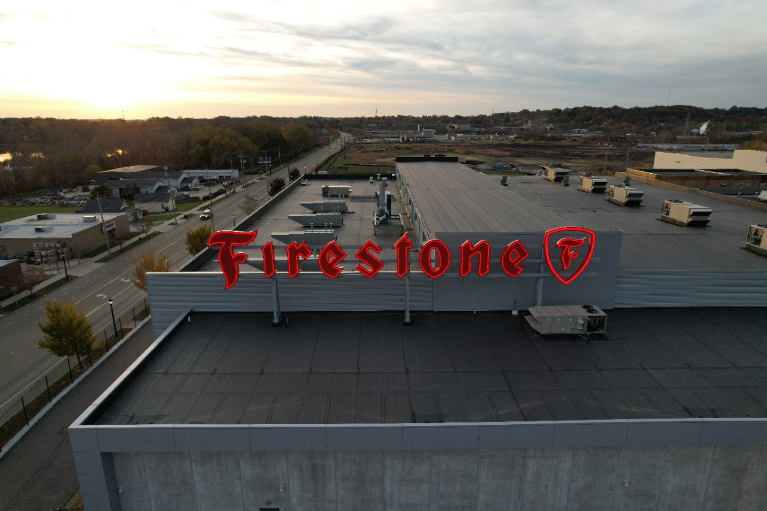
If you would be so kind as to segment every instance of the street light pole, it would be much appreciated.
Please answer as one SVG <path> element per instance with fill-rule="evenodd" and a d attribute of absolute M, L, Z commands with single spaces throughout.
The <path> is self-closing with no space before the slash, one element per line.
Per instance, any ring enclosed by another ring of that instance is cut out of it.
<path fill-rule="evenodd" d="M 108 302 L 110 307 L 113 324 L 114 330 L 115 338 L 117 338 L 116 324 L 113 307 L 113 300 L 110 298 Z"/>

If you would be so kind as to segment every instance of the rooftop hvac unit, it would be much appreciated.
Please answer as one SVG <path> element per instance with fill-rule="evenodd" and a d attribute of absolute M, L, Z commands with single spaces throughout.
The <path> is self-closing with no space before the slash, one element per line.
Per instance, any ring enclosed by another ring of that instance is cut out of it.
<path fill-rule="evenodd" d="M 763 191 L 761 191 L 758 196 L 758 199 L 762 201 L 767 201 L 767 190 Z"/>
<path fill-rule="evenodd" d="M 322 185 L 322 196 L 347 196 L 351 195 L 352 191 L 351 187 L 347 186 L 339 185 Z"/>
<path fill-rule="evenodd" d="M 746 249 L 762 255 L 767 256 L 767 225 L 751 225 L 748 229 L 746 244 Z"/>
<path fill-rule="evenodd" d="M 602 178 L 597 178 L 586 176 L 580 176 L 578 190 L 589 193 L 604 193 L 607 187 L 607 180 Z"/>
<path fill-rule="evenodd" d="M 49 214 L 45 213 L 40 213 L 42 214 L 37 214 L 37 220 L 40 221 L 49 219 Z"/>
<path fill-rule="evenodd" d="M 96 223 L 97 221 L 97 217 L 94 215 L 85 215 L 82 217 L 84 223 Z"/>
<path fill-rule="evenodd" d="M 300 224 L 304 227 L 323 227 L 325 226 L 340 227 L 343 223 L 342 213 L 332 213 L 302 214 L 296 214 L 288 215 L 288 218 Z"/>
<path fill-rule="evenodd" d="M 577 334 L 606 333 L 607 315 L 598 307 L 589 305 L 575 306 L 537 306 L 529 309 L 530 315 L 524 317 L 532 328 L 543 335 L 556 334 Z"/>
<path fill-rule="evenodd" d="M 330 212 L 347 212 L 347 205 L 345 200 L 330 200 L 328 201 L 301 202 L 300 205 L 315 213 Z"/>
<path fill-rule="evenodd" d="M 699 205 L 680 200 L 665 200 L 662 204 L 661 220 L 670 223 L 682 226 L 705 226 L 709 223 L 712 210 L 704 206 Z"/>
<path fill-rule="evenodd" d="M 43 232 L 50 231 L 51 229 L 50 227 L 42 226 L 37 226 L 39 227 L 35 227 L 35 232 Z"/>
<path fill-rule="evenodd" d="M 294 242 L 300 245 L 303 242 L 310 246 L 323 246 L 332 241 L 337 240 L 333 229 L 317 228 L 312 229 L 304 231 L 296 231 L 277 233 L 272 233 L 271 237 L 288 245 Z"/>
<path fill-rule="evenodd" d="M 621 206 L 640 206 L 643 199 L 643 191 L 627 186 L 622 186 L 610 185 L 608 192 L 608 201 Z"/>
<path fill-rule="evenodd" d="M 567 169 L 543 166 L 544 175 L 544 179 L 554 182 L 561 182 L 568 173 Z"/>

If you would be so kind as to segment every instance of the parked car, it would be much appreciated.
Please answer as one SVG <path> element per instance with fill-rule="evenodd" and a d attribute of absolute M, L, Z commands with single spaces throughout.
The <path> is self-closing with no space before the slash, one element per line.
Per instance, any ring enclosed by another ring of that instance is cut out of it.
<path fill-rule="evenodd" d="M 200 219 L 203 220 L 208 220 L 212 218 L 213 214 L 211 210 L 204 210 L 200 216 Z"/>
<path fill-rule="evenodd" d="M 83 192 L 87 192 L 89 191 L 89 187 L 87 186 L 82 186 L 81 191 Z"/>

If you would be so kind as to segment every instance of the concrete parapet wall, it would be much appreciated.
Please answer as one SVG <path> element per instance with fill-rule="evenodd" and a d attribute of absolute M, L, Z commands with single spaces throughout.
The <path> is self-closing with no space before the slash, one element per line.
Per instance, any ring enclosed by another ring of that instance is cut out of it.
<path fill-rule="evenodd" d="M 757 510 L 767 508 L 767 473 L 762 446 L 743 446 L 591 447 L 406 451 L 322 452 L 252 452 L 116 453 L 111 455 L 122 510 L 247 510 L 276 507 L 283 511 L 364 509 L 369 510 L 579 510 L 644 510 L 728 509 Z M 92 509 L 117 509 L 95 505 Z"/>

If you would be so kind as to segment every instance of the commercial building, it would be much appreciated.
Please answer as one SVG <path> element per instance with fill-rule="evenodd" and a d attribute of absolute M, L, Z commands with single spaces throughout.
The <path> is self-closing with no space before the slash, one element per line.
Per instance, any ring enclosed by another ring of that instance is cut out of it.
<path fill-rule="evenodd" d="M 86 509 L 387 509 L 761 509 L 766 507 L 767 379 L 767 258 L 743 249 L 748 224 L 767 223 L 767 212 L 712 199 L 710 228 L 687 228 L 659 221 L 662 201 L 698 198 L 689 192 L 646 187 L 642 208 L 619 207 L 598 195 L 526 175 L 501 183 L 498 176 L 483 176 L 445 157 L 399 161 L 393 182 L 344 179 L 296 182 L 237 226 L 238 234 L 217 234 L 209 247 L 178 272 L 146 275 L 157 341 L 69 429 Z M 528 326 L 524 311 L 539 305 L 593 305 L 609 311 L 607 333 L 544 338 Z M 320 186 L 351 187 L 346 213 L 321 211 L 307 234 L 290 217 L 323 200 Z M 374 218 L 381 219 L 380 191 L 391 193 L 390 228 L 374 231 Z M 287 246 L 281 233 L 306 237 L 308 248 L 298 261 L 299 244 Z M 248 255 L 242 264 L 229 264 L 230 251 Z M 412 247 L 401 244 L 400 218 Z M 319 234 L 328 235 L 332 243 L 314 243 Z"/>
<path fill-rule="evenodd" d="M 730 169 L 762 173 L 767 173 L 767 151 L 735 149 L 731 158 L 724 158 L 661 152 L 656 152 L 653 168 L 658 169 L 687 169 L 710 170 L 721 170 L 726 171 Z"/>
<path fill-rule="evenodd" d="M 71 249 L 73 256 L 90 251 L 106 243 L 104 232 L 112 239 L 117 233 L 129 230 L 128 213 L 103 213 L 103 224 L 101 214 L 66 213 L 50 213 L 33 215 L 0 224 L 0 256 L 12 256 L 25 254 L 33 250 L 33 245 L 62 242 Z"/>

